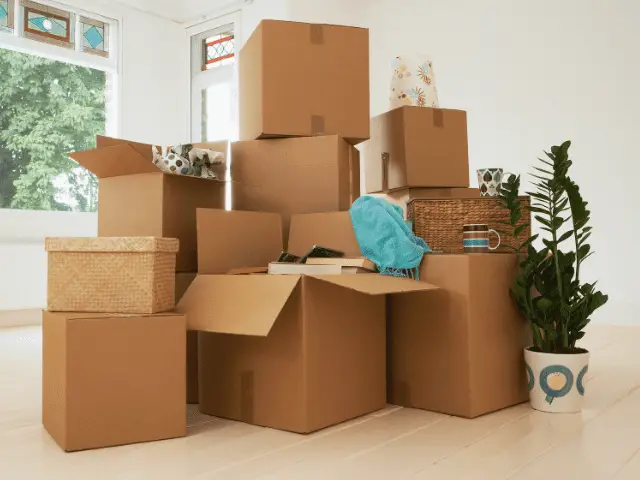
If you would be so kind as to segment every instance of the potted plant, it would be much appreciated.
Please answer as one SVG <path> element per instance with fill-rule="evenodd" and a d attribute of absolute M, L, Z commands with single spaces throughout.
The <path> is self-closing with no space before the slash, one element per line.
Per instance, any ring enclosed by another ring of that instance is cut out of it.
<path fill-rule="evenodd" d="M 591 234 L 590 213 L 576 183 L 568 174 L 572 163 L 567 152 L 572 144 L 568 141 L 545 152 L 548 159 L 539 159 L 541 163 L 533 175 L 535 191 L 527 193 L 532 197 L 531 210 L 542 231 L 542 248 L 538 249 L 534 244 L 539 235 L 533 235 L 515 250 L 520 250 L 519 272 L 510 292 L 519 310 L 531 325 L 533 344 L 524 351 L 532 408 L 548 412 L 577 412 L 581 410 L 585 390 L 583 381 L 588 368 L 589 352 L 575 344 L 585 335 L 584 331 L 594 311 L 607 303 L 608 296 L 597 290 L 595 283 L 582 282 L 581 273 L 582 264 L 593 252 L 587 242 Z M 520 184 L 520 176 L 511 176 L 501 190 L 499 204 L 510 211 L 511 233 L 517 237 L 518 233 L 516 224 L 521 215 L 522 206 L 516 201 Z"/>

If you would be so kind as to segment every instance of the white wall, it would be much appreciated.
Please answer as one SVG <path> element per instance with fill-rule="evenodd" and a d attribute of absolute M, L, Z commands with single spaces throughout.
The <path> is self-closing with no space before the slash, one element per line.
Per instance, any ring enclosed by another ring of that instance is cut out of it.
<path fill-rule="evenodd" d="M 600 287 L 610 294 L 610 305 L 597 315 L 597 320 L 617 322 L 639 322 L 640 301 L 635 290 L 640 263 L 634 244 L 640 233 L 632 208 L 637 202 L 636 188 L 640 174 L 640 164 L 637 160 L 640 101 L 637 88 L 640 66 L 637 60 L 640 41 L 640 2 L 625 0 L 540 0 L 534 1 L 484 0 L 373 0 L 366 21 L 371 29 L 371 69 L 372 115 L 387 110 L 387 92 L 390 76 L 389 62 L 396 55 L 404 53 L 426 53 L 432 55 L 442 107 L 467 110 L 471 169 L 498 166 L 514 172 L 528 173 L 542 150 L 568 139 L 572 140 L 573 174 L 591 207 L 594 231 L 592 244 L 597 253 L 586 262 L 586 277 L 600 280 Z"/>

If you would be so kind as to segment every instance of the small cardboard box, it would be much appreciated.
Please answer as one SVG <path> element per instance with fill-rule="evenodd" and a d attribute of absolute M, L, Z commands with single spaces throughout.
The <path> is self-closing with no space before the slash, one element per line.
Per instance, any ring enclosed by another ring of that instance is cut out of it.
<path fill-rule="evenodd" d="M 199 372 L 200 408 L 203 413 L 289 431 L 308 433 L 383 408 L 386 402 L 385 294 L 427 291 L 436 288 L 426 283 L 374 274 L 311 276 L 287 275 L 217 275 L 199 274 L 178 304 L 177 310 L 187 316 L 189 329 L 199 330 Z M 263 259 L 246 249 L 246 238 L 254 239 L 255 245 L 273 245 L 282 238 L 278 215 L 230 211 L 198 210 L 198 228 L 201 233 L 225 231 L 218 259 L 229 253 L 232 262 L 222 265 L 208 264 L 206 272 L 253 265 L 267 265 L 279 251 L 262 250 Z M 205 248 L 215 250 L 219 244 L 214 234 Z M 237 240 L 238 251 L 232 255 L 230 237 Z M 266 222 L 250 221 L 260 215 L 265 215 Z"/>
<path fill-rule="evenodd" d="M 375 117 L 371 120 L 371 139 L 364 144 L 363 153 L 365 168 L 366 191 L 370 193 L 385 192 L 410 187 L 469 187 L 469 167 L 466 112 L 458 110 L 438 109 L 409 106 L 404 106 Z"/>
<path fill-rule="evenodd" d="M 371 196 L 385 199 L 389 202 L 402 208 L 406 218 L 408 203 L 415 199 L 433 199 L 456 198 L 473 198 L 480 197 L 480 190 L 477 188 L 406 188 L 391 192 L 383 193 L 371 194 Z"/>
<path fill-rule="evenodd" d="M 180 244 L 176 267 L 178 271 L 196 271 L 197 262 L 195 211 L 197 207 L 208 208 L 225 208 L 225 182 L 162 173 L 152 162 L 152 145 L 98 136 L 96 149 L 80 152 L 69 153 L 70 157 L 96 175 L 99 179 L 98 236 L 146 236 L 179 238 Z M 228 141 L 197 145 L 227 152 Z"/>
<path fill-rule="evenodd" d="M 283 234 L 286 246 L 291 214 L 342 211 L 348 210 L 355 199 L 360 196 L 360 167 L 358 150 L 337 136 L 321 137 L 246 141 L 233 143 L 231 173 L 233 181 L 232 192 L 232 206 L 233 210 L 272 212 L 281 214 L 283 221 Z"/>
<path fill-rule="evenodd" d="M 517 272 L 517 256 L 509 254 L 489 254 L 445 255 L 434 254 L 425 256 L 420 271 L 421 280 L 437 284 L 441 289 L 428 295 L 417 294 L 389 300 L 388 354 L 389 402 L 397 405 L 434 411 L 470 418 L 527 401 L 528 395 L 523 353 L 523 349 L 530 344 L 529 329 L 517 310 L 508 293 Z"/>
<path fill-rule="evenodd" d="M 43 312 L 43 376 L 42 415 L 44 427 L 64 451 L 75 451 L 186 436 L 185 369 L 185 343 L 186 321 L 183 315 L 168 313 L 142 316 Z"/>
<path fill-rule="evenodd" d="M 175 264 L 179 243 L 177 239 L 145 237 L 100 237 L 96 238 L 46 238 L 45 247 L 48 255 L 47 307 L 49 311 L 136 313 L 147 314 L 168 311 L 175 307 Z"/>
<path fill-rule="evenodd" d="M 239 55 L 239 84 L 240 140 L 251 140 L 261 138 L 330 135 L 341 135 L 354 145 L 369 138 L 369 33 L 367 29 L 342 26 L 312 24 L 270 20 L 263 20 L 247 41 Z"/>
<path fill-rule="evenodd" d="M 198 398 L 198 332 L 194 331 L 188 331 L 186 335 L 186 400 L 188 404 L 198 404 Z M 196 276 L 196 273 L 177 273 L 175 283 L 175 293 L 176 303 L 180 300 Z"/>

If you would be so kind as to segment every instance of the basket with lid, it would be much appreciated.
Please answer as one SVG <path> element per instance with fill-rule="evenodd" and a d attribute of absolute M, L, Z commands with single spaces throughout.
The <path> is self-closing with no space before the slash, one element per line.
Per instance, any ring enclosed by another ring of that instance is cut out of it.
<path fill-rule="evenodd" d="M 47 307 L 49 311 L 119 313 L 132 313 L 147 314 L 167 311 L 175 308 L 175 277 L 176 257 L 179 247 L 178 239 L 146 237 L 100 237 L 96 238 L 46 238 L 45 248 L 48 253 L 48 270 Z"/>

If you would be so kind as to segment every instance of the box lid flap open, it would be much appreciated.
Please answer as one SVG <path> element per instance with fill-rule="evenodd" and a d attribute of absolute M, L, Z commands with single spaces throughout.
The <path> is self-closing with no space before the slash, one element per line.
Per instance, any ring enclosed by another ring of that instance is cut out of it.
<path fill-rule="evenodd" d="M 161 173 L 161 171 L 151 160 L 152 153 L 149 149 L 149 158 L 146 158 L 132 146 L 128 144 L 121 144 L 108 147 L 78 152 L 73 152 L 68 154 L 68 156 L 93 173 L 99 178 L 104 178 L 145 173 Z"/>
<path fill-rule="evenodd" d="M 346 288 L 370 295 L 377 295 L 392 294 L 427 291 L 440 288 L 428 283 L 405 278 L 401 278 L 376 274 L 362 274 L 358 275 L 311 275 L 313 278 Z"/>
<path fill-rule="evenodd" d="M 251 275 L 245 276 L 223 275 L 198 275 L 182 298 L 175 310 L 187 315 L 188 329 L 218 333 L 258 336 L 267 336 L 283 308 L 300 280 L 300 276 Z"/>

